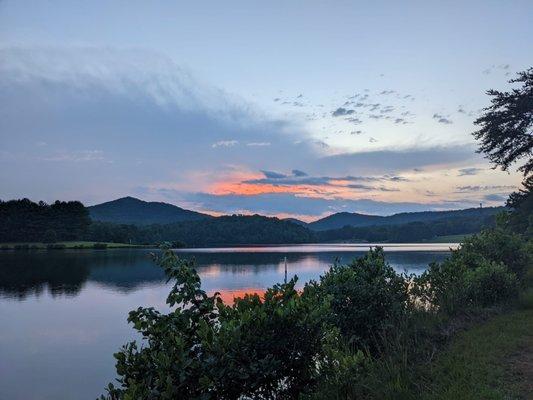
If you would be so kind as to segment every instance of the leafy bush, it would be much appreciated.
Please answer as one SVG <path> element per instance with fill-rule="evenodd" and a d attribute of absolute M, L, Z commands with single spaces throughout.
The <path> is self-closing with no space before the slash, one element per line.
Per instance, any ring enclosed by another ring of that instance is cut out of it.
<path fill-rule="evenodd" d="M 107 249 L 108 246 L 107 243 L 94 243 L 93 246 L 94 249 Z"/>
<path fill-rule="evenodd" d="M 435 262 L 430 264 L 425 272 L 418 277 L 414 279 L 411 294 L 426 308 L 437 310 L 450 314 L 454 314 L 463 309 L 466 300 L 465 283 L 464 278 L 466 271 L 466 267 L 452 258 L 449 258 L 440 263 Z"/>
<path fill-rule="evenodd" d="M 294 288 L 296 278 L 286 284 L 277 285 L 267 290 L 262 299 L 257 295 L 248 295 L 241 299 L 237 299 L 232 307 L 219 307 L 220 313 L 219 317 L 220 325 L 213 349 L 216 362 L 213 368 L 219 372 L 217 377 L 218 395 L 222 398 L 240 398 L 244 396 L 252 398 L 296 398 L 298 394 L 312 386 L 317 374 L 316 361 L 322 347 L 322 323 L 327 305 L 315 296 L 305 291 L 301 296 Z"/>
<path fill-rule="evenodd" d="M 528 250 L 526 242 L 517 234 L 506 232 L 504 230 L 496 228 L 496 229 L 487 230 L 465 239 L 460 248 L 452 253 L 452 258 L 459 263 L 462 263 L 469 269 L 475 268 L 483 263 L 483 259 L 503 264 L 520 279 L 523 277 L 529 264 L 531 263 L 531 255 Z"/>
<path fill-rule="evenodd" d="M 370 250 L 364 257 L 354 260 L 351 264 L 344 266 L 335 265 L 321 278 L 319 283 L 315 283 L 321 296 L 329 299 L 329 322 L 340 329 L 341 334 L 347 339 L 348 343 L 366 347 L 372 345 L 372 339 L 382 331 L 392 328 L 395 322 L 406 310 L 408 297 L 407 282 L 403 276 L 397 274 L 394 270 L 385 260 L 383 249 L 378 247 L 374 250 Z"/>
<path fill-rule="evenodd" d="M 157 261 L 175 283 L 167 299 L 167 303 L 173 310 L 168 314 L 162 314 L 152 308 L 140 308 L 131 312 L 128 319 L 143 336 L 144 346 L 140 347 L 133 341 L 115 355 L 122 388 L 116 388 L 110 385 L 108 391 L 108 399 L 172 399 L 176 398 L 199 399 L 238 399 L 244 396 L 251 398 L 294 398 L 307 387 L 311 385 L 317 372 L 315 361 L 320 350 L 322 335 L 321 325 L 323 305 L 315 303 L 315 296 L 301 296 L 294 288 L 296 278 L 283 285 L 277 285 L 267 291 L 263 299 L 256 295 L 249 295 L 237 300 L 233 306 L 224 305 L 217 293 L 210 297 L 200 288 L 200 279 L 191 261 L 180 260 L 168 249 Z"/>
<path fill-rule="evenodd" d="M 452 251 L 451 257 L 441 263 L 432 263 L 422 275 L 414 280 L 414 287 L 412 293 L 425 304 L 451 315 L 463 311 L 469 306 L 488 306 L 507 300 L 518 293 L 518 284 L 523 278 L 530 261 L 530 253 L 526 244 L 519 235 L 512 234 L 499 229 L 491 229 L 466 239 L 459 249 Z"/>
<path fill-rule="evenodd" d="M 481 266 L 473 270 L 468 270 L 465 275 L 465 281 L 466 297 L 472 304 L 480 306 L 489 306 L 507 301 L 512 298 L 518 296 L 518 282 L 515 274 L 511 272 L 502 264 L 498 264 L 494 262 L 484 262 Z"/>

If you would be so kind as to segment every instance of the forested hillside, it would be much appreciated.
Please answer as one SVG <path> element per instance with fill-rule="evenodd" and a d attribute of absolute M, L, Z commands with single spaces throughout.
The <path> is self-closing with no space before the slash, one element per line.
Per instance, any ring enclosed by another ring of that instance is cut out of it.
<path fill-rule="evenodd" d="M 404 213 L 400 213 L 389 216 L 368 215 L 362 214 L 345 212 L 333 214 L 306 225 L 310 228 L 317 231 L 342 228 L 346 226 L 361 227 L 368 226 L 391 225 L 404 224 L 414 222 L 424 222 L 447 219 L 464 218 L 483 218 L 492 216 L 504 210 L 504 207 L 489 207 L 485 208 L 472 208 L 460 210 L 442 211 L 431 211 Z"/>
<path fill-rule="evenodd" d="M 147 225 L 152 224 L 165 224 L 177 222 L 197 220 L 211 218 L 211 216 L 193 211 L 187 210 L 168 203 L 158 202 L 148 202 L 132 197 L 125 197 L 119 199 L 88 207 L 91 218 L 95 221 L 109 222 L 123 224 Z"/>

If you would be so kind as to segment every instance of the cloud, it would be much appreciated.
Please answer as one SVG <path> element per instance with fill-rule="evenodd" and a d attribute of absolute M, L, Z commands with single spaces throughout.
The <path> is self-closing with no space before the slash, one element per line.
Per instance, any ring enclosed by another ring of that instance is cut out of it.
<path fill-rule="evenodd" d="M 483 186 L 479 185 L 468 185 L 464 186 L 459 186 L 455 188 L 459 192 L 476 192 L 490 190 L 515 190 L 516 188 L 515 186 L 509 185 L 487 185 Z"/>
<path fill-rule="evenodd" d="M 437 120 L 437 122 L 444 124 L 452 124 L 453 122 L 448 118 L 440 114 L 436 113 L 434 113 L 432 118 Z"/>
<path fill-rule="evenodd" d="M 274 180 L 282 179 L 287 177 L 287 175 L 272 171 L 270 171 L 262 170 L 261 172 L 263 173 L 266 178 Z"/>
<path fill-rule="evenodd" d="M 476 148 L 472 145 L 454 145 L 450 146 L 439 146 L 420 148 L 410 148 L 402 150 L 382 150 L 348 153 L 343 153 L 320 158 L 316 163 L 317 167 L 325 170 L 339 172 L 344 172 L 357 170 L 362 171 L 372 171 L 373 173 L 403 171 L 410 170 L 417 168 L 444 166 L 448 167 L 472 162 L 477 160 L 482 161 L 482 157 L 475 152 Z"/>
<path fill-rule="evenodd" d="M 332 116 L 335 117 L 350 115 L 355 113 L 355 110 L 351 109 L 348 109 L 341 107 L 338 108 L 332 112 Z"/>
<path fill-rule="evenodd" d="M 104 159 L 103 151 L 99 150 L 80 150 L 82 151 L 61 152 L 51 156 L 41 158 L 45 161 L 60 162 L 64 161 L 73 162 L 103 161 Z"/>
<path fill-rule="evenodd" d="M 507 200 L 507 196 L 506 196 L 499 194 L 494 193 L 492 194 L 488 194 L 483 196 L 483 199 L 487 201 L 501 202 L 505 202 Z"/>
<path fill-rule="evenodd" d="M 308 174 L 303 171 L 297 169 L 293 169 L 292 172 L 293 175 L 297 177 L 301 177 L 308 176 L 306 175 Z"/>
<path fill-rule="evenodd" d="M 272 144 L 269 142 L 250 142 L 246 144 L 246 146 L 253 147 L 262 147 L 269 146 Z"/>
<path fill-rule="evenodd" d="M 458 177 L 459 176 L 471 176 L 476 175 L 480 172 L 484 170 L 483 169 L 471 167 L 467 168 L 459 169 Z"/>
<path fill-rule="evenodd" d="M 261 171 L 265 177 L 244 180 L 242 183 L 249 184 L 265 184 L 272 185 L 295 186 L 299 185 L 300 186 L 306 185 L 311 186 L 325 186 L 329 185 L 338 187 L 341 186 L 349 187 L 349 182 L 408 182 L 407 178 L 400 176 L 387 175 L 377 176 L 353 176 L 349 175 L 333 176 L 310 176 L 302 171 L 293 170 L 291 175 L 269 171 Z"/>
<path fill-rule="evenodd" d="M 393 111 L 394 111 L 395 107 L 393 106 L 387 106 L 383 107 L 380 111 L 380 113 L 384 114 L 385 113 L 389 113 Z"/>
<path fill-rule="evenodd" d="M 0 49 L 0 108 L 2 112 L 0 135 L 2 150 L 14 155 L 8 160 L 4 160 L 0 170 L 16 171 L 8 181 L 0 171 L 4 193 L 49 200 L 68 195 L 81 199 L 108 200 L 115 196 L 130 194 L 133 187 L 151 182 L 174 180 L 175 186 L 187 185 L 195 181 L 198 171 L 209 171 L 213 175 L 229 164 L 244 165 L 255 170 L 273 168 L 291 169 L 296 165 L 308 166 L 320 151 L 303 127 L 291 121 L 269 118 L 246 102 L 219 89 L 199 82 L 187 71 L 165 56 L 151 51 L 88 47 L 15 47 Z M 98 171 L 76 171 L 77 177 L 63 180 L 69 182 L 68 193 L 63 182 L 49 182 L 44 191 L 32 183 L 44 176 L 55 176 L 62 163 L 101 159 L 105 153 L 105 160 L 115 160 L 114 164 L 101 162 Z M 260 152 L 244 151 L 240 144 L 261 148 Z M 47 146 L 37 147 L 35 142 L 46 142 Z M 36 165 L 39 160 L 55 161 Z"/>
<path fill-rule="evenodd" d="M 217 142 L 216 142 L 211 145 L 212 148 L 223 147 L 232 147 L 237 145 L 240 143 L 236 140 L 222 140 Z"/>
<path fill-rule="evenodd" d="M 344 119 L 349 122 L 357 125 L 362 123 L 363 121 L 361 119 L 354 117 L 351 117 Z"/>

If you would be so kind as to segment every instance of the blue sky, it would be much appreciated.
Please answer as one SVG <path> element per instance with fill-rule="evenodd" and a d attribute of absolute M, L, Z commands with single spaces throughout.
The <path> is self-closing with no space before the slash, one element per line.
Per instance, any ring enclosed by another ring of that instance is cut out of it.
<path fill-rule="evenodd" d="M 475 151 L 472 122 L 489 100 L 484 91 L 490 88 L 506 89 L 515 72 L 531 67 L 533 3 L 529 1 L 409 2 L 282 1 L 260 2 L 143 2 L 11 1 L 0 1 L 0 199 L 27 197 L 37 200 L 76 199 L 92 204 L 126 195 L 169 202 L 213 214 L 236 212 L 314 218 L 340 210 L 381 214 L 428 209 L 452 209 L 479 205 L 499 205 L 520 182 L 520 175 L 493 170 Z"/>

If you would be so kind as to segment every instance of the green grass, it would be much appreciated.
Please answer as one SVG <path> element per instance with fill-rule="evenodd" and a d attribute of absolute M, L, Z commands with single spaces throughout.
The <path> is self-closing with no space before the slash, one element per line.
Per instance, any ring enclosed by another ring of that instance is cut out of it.
<path fill-rule="evenodd" d="M 105 244 L 109 248 L 137 248 L 148 247 L 150 246 L 135 245 L 123 243 L 100 242 L 82 241 L 60 241 L 53 244 L 65 245 L 65 249 L 92 249 L 96 243 Z M 5 250 L 10 249 L 14 249 L 18 245 L 29 246 L 29 250 L 42 249 L 47 249 L 47 243 L 37 242 L 33 242 L 31 243 L 0 243 L 0 248 Z"/>
<path fill-rule="evenodd" d="M 498 316 L 485 323 L 470 329 L 458 335 L 446 350 L 439 355 L 427 372 L 430 384 L 428 390 L 420 398 L 427 400 L 437 400 L 520 399 L 524 393 L 516 371 L 512 371 L 513 359 L 521 350 L 531 345 L 533 338 L 533 309 L 515 311 L 508 314 Z"/>

